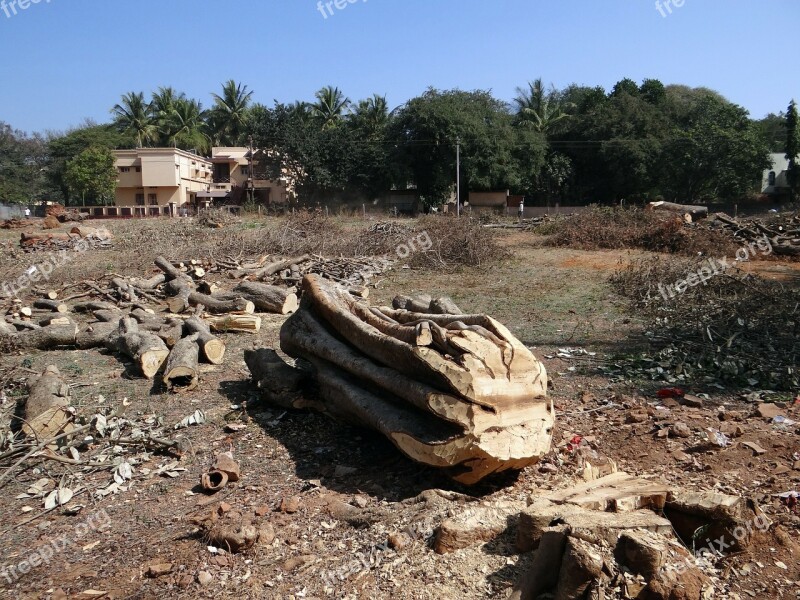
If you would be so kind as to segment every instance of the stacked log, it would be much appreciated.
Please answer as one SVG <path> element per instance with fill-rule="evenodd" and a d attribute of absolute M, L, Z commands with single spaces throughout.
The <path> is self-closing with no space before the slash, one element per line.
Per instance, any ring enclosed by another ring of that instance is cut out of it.
<path fill-rule="evenodd" d="M 555 413 L 546 396 L 547 376 L 543 365 L 502 325 L 486 315 L 427 314 L 383 307 L 371 307 L 348 292 L 346 288 L 316 275 L 307 275 L 302 282 L 303 297 L 299 310 L 287 320 L 281 330 L 281 349 L 290 356 L 304 359 L 314 367 L 313 379 L 321 397 L 315 406 L 330 416 L 378 430 L 410 458 L 424 464 L 445 469 L 457 481 L 472 485 L 494 472 L 518 470 L 536 462 L 549 450 Z M 262 380 L 259 363 L 251 354 L 248 364 L 255 379 Z"/>

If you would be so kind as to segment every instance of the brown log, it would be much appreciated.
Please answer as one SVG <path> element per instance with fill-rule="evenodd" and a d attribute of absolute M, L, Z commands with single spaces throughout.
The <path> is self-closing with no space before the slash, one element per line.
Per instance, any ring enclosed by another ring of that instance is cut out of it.
<path fill-rule="evenodd" d="M 125 314 L 124 312 L 118 309 L 102 309 L 93 311 L 93 315 L 97 321 L 118 323 L 119 321 Z"/>
<path fill-rule="evenodd" d="M 21 423 L 21 430 L 23 434 L 39 441 L 49 439 L 63 432 L 66 427 L 70 426 L 73 419 L 73 413 L 69 410 L 70 404 L 70 395 L 69 386 L 63 381 L 57 368 L 51 365 L 47 367 L 41 375 L 31 378 L 28 382 L 28 396 L 26 401 L 18 408 L 17 417 Z"/>
<path fill-rule="evenodd" d="M 68 317 L 64 316 L 50 316 L 39 320 L 38 324 L 42 327 L 53 326 L 64 326 L 73 324 L 72 320 Z"/>
<path fill-rule="evenodd" d="M 252 272 L 250 275 L 253 279 L 259 280 L 270 276 L 294 265 L 302 263 L 312 259 L 311 255 L 305 254 L 295 258 L 291 258 L 271 263 L 263 267 Z"/>
<path fill-rule="evenodd" d="M 84 226 L 75 226 L 70 229 L 70 233 L 80 236 L 82 238 L 94 237 L 103 240 L 113 239 L 113 236 L 109 230 L 105 228 L 95 228 Z"/>
<path fill-rule="evenodd" d="M 260 330 L 262 321 L 260 316 L 252 315 L 240 315 L 230 314 L 232 315 L 214 316 L 208 316 L 204 317 L 204 321 L 208 324 L 211 330 L 222 333 L 229 332 L 239 332 L 256 333 Z"/>
<path fill-rule="evenodd" d="M 36 299 L 33 304 L 34 308 L 49 310 L 55 312 L 61 313 L 65 313 L 69 312 L 69 307 L 65 304 L 62 303 L 57 300 L 45 299 Z"/>
<path fill-rule="evenodd" d="M 323 405 L 316 400 L 308 400 L 300 393 L 303 382 L 307 379 L 309 374 L 289 365 L 272 349 L 259 349 L 257 350 L 244 350 L 244 360 L 251 373 L 252 380 L 261 391 L 264 399 L 273 404 L 290 409 L 315 408 L 320 411 L 324 410 Z"/>
<path fill-rule="evenodd" d="M 137 278 L 131 280 L 135 287 L 144 290 L 154 290 L 160 285 L 166 282 L 166 274 L 162 273 L 159 273 L 146 280 Z"/>
<path fill-rule="evenodd" d="M 69 325 L 65 326 L 54 326 L 44 327 L 34 330 L 18 333 L 14 339 L 16 345 L 20 348 L 28 350 L 36 349 L 41 350 L 51 350 L 59 347 L 74 346 L 78 329 L 76 325 Z"/>
<path fill-rule="evenodd" d="M 72 306 L 72 311 L 78 313 L 92 312 L 100 310 L 109 311 L 115 311 L 119 309 L 116 305 L 109 302 L 99 301 L 90 301 L 88 302 L 77 303 Z"/>
<path fill-rule="evenodd" d="M 257 310 L 261 312 L 280 314 L 288 314 L 297 310 L 298 306 L 298 300 L 293 288 L 287 288 L 269 285 L 257 282 L 241 282 L 232 292 L 252 302 Z"/>
<path fill-rule="evenodd" d="M 114 347 L 120 352 L 126 355 L 135 361 L 146 378 L 151 379 L 156 375 L 169 354 L 169 350 L 163 340 L 154 334 L 146 331 L 139 331 L 138 324 L 133 318 L 124 318 L 119 321 L 119 336 L 114 342 Z"/>
<path fill-rule="evenodd" d="M 189 334 L 196 334 L 201 356 L 204 360 L 211 364 L 217 365 L 222 364 L 226 349 L 224 342 L 212 334 L 208 326 L 204 321 L 197 317 L 191 317 L 184 322 L 185 331 Z"/>
<path fill-rule="evenodd" d="M 255 311 L 255 305 L 251 301 L 236 295 L 222 295 L 212 296 L 189 290 L 188 288 L 184 287 L 177 294 L 168 301 L 168 306 L 171 312 L 176 313 L 180 313 L 186 310 L 191 306 L 202 305 L 207 311 L 218 314 L 227 313 L 236 313 L 253 314 Z"/>
<path fill-rule="evenodd" d="M 413 297 L 398 295 L 393 299 L 392 306 L 396 309 L 400 309 L 418 313 L 425 313 L 429 312 L 432 299 L 429 295 L 417 295 Z"/>
<path fill-rule="evenodd" d="M 195 389 L 198 384 L 198 361 L 199 355 L 198 334 L 193 334 L 177 342 L 170 353 L 167 359 L 163 378 L 163 382 L 170 391 L 184 390 L 189 391 Z"/>
<path fill-rule="evenodd" d="M 152 332 L 159 336 L 166 344 L 169 348 L 173 348 L 183 336 L 183 321 L 176 318 L 172 318 L 164 319 L 156 315 L 141 308 L 136 308 L 129 314 L 139 322 L 140 329 Z"/>
<path fill-rule="evenodd" d="M 435 314 L 462 315 L 463 311 L 448 297 L 441 297 L 431 301 L 429 312 Z"/>
<path fill-rule="evenodd" d="M 648 210 L 662 211 L 666 211 L 682 215 L 687 214 L 691 216 L 694 220 L 708 217 L 708 209 L 706 206 L 694 205 L 685 205 L 662 201 L 658 201 L 656 202 L 651 202 L 647 205 Z"/>
<path fill-rule="evenodd" d="M 88 349 L 104 347 L 108 347 L 110 339 L 115 338 L 119 332 L 118 322 L 98 322 L 87 326 L 79 331 L 76 337 L 76 346 L 80 349 Z"/>

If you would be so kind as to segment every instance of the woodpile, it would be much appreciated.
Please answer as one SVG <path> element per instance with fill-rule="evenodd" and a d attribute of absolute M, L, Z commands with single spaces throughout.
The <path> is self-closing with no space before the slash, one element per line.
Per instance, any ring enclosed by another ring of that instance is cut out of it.
<path fill-rule="evenodd" d="M 800 256 L 800 216 L 796 215 L 766 225 L 761 219 L 750 219 L 742 221 L 737 220 L 723 213 L 715 213 L 714 219 L 721 227 L 732 234 L 734 238 L 743 242 L 758 244 L 759 242 L 766 247 L 765 241 L 768 241 L 774 254 L 782 256 Z M 759 246 L 759 250 L 764 250 Z"/>
<path fill-rule="evenodd" d="M 473 484 L 495 472 L 520 469 L 534 463 L 549 451 L 554 417 L 553 406 L 546 397 L 547 377 L 544 367 L 504 326 L 486 315 L 431 313 L 432 301 L 426 314 L 401 308 L 373 307 L 349 292 L 346 287 L 312 274 L 302 279 L 302 300 L 299 310 L 287 320 L 281 330 L 281 347 L 288 355 L 305 361 L 313 367 L 313 381 L 320 399 L 314 407 L 333 417 L 378 430 L 414 461 L 444 469 L 459 482 Z M 263 386 L 273 386 L 267 379 L 274 377 L 275 366 L 252 352 L 244 356 L 255 381 Z M 458 308 L 451 302 L 441 300 L 435 306 Z"/>
<path fill-rule="evenodd" d="M 109 233 L 106 238 L 103 230 L 94 230 L 94 232 L 81 228 L 86 235 L 79 233 L 35 233 L 23 232 L 20 237 L 20 246 L 25 252 L 48 251 L 65 251 L 92 249 L 107 249 L 112 247 L 113 243 Z"/>
<path fill-rule="evenodd" d="M 0 229 L 22 229 L 26 228 L 30 226 L 30 222 L 28 220 L 24 220 L 17 218 L 11 218 L 13 219 L 4 220 L 0 225 Z"/>

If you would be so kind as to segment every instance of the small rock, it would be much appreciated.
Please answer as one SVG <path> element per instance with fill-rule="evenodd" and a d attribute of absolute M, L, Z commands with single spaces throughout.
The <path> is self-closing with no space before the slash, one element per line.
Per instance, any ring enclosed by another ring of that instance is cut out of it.
<path fill-rule="evenodd" d="M 390 535 L 388 539 L 388 543 L 391 548 L 398 551 L 408 546 L 411 540 L 407 534 L 400 532 L 402 533 L 395 533 Z"/>
<path fill-rule="evenodd" d="M 198 583 L 202 586 L 206 586 L 210 584 L 213 580 L 213 576 L 207 571 L 200 571 L 197 575 Z"/>
<path fill-rule="evenodd" d="M 260 528 L 258 534 L 258 544 L 264 546 L 271 545 L 275 538 L 275 532 L 273 526 L 269 523 L 264 523 Z"/>
<path fill-rule="evenodd" d="M 313 555 L 301 555 L 286 560 L 282 566 L 285 571 L 293 571 L 299 567 L 314 561 L 316 557 Z"/>
<path fill-rule="evenodd" d="M 228 512 L 232 509 L 232 507 L 229 503 L 225 502 L 221 502 L 218 508 L 219 515 L 223 515 Z"/>
<path fill-rule="evenodd" d="M 353 501 L 354 505 L 360 508 L 365 508 L 368 506 L 369 502 L 368 498 L 363 495 L 356 495 Z"/>
<path fill-rule="evenodd" d="M 295 496 L 290 497 L 282 499 L 280 505 L 280 511 L 284 513 L 292 514 L 298 512 L 300 508 L 300 499 Z"/>
<path fill-rule="evenodd" d="M 630 411 L 627 416 L 626 421 L 629 423 L 643 423 L 649 420 L 649 414 L 645 411 Z"/>
<path fill-rule="evenodd" d="M 156 578 L 167 574 L 171 572 L 173 567 L 172 563 L 157 563 L 149 566 L 147 572 L 147 576 L 151 578 Z"/>
<path fill-rule="evenodd" d="M 187 574 L 182 577 L 178 582 L 178 586 L 182 589 L 186 589 L 187 588 L 194 582 L 194 578 L 192 576 Z"/>
<path fill-rule="evenodd" d="M 262 506 L 257 507 L 254 511 L 255 515 L 261 517 L 263 517 L 271 512 L 271 509 L 267 506 L 262 505 Z"/>
<path fill-rule="evenodd" d="M 692 436 L 692 432 L 689 426 L 682 422 L 677 422 L 672 426 L 670 430 L 671 434 L 675 437 L 682 438 L 687 438 Z"/>
<path fill-rule="evenodd" d="M 775 417 L 783 415 L 784 411 L 779 407 L 772 403 L 762 403 L 757 407 L 756 411 L 759 417 L 766 419 L 771 420 Z"/>
<path fill-rule="evenodd" d="M 686 453 L 680 450 L 677 450 L 672 453 L 673 457 L 680 462 L 686 462 L 691 461 L 691 457 Z"/>
<path fill-rule="evenodd" d="M 689 394 L 685 394 L 679 402 L 684 405 L 695 408 L 702 408 L 704 404 L 702 398 Z"/>
<path fill-rule="evenodd" d="M 748 442 L 742 442 L 743 446 L 750 449 L 757 455 L 764 455 L 767 451 L 755 442 L 751 442 L 747 441 Z"/>
<path fill-rule="evenodd" d="M 558 467 L 551 463 L 547 462 L 543 463 L 539 466 L 539 471 L 543 473 L 554 473 L 558 472 Z"/>
<path fill-rule="evenodd" d="M 720 432 L 724 434 L 729 437 L 733 438 L 740 437 L 745 432 L 741 426 L 731 422 L 726 421 L 721 424 L 720 428 Z"/>

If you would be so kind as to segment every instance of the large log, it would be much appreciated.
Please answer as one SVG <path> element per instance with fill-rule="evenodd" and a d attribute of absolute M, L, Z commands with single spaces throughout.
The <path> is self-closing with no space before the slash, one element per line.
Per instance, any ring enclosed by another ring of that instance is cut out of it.
<path fill-rule="evenodd" d="M 146 331 L 139 331 L 138 324 L 133 318 L 124 318 L 119 321 L 119 337 L 112 341 L 113 347 L 120 352 L 126 355 L 135 361 L 146 378 L 153 379 L 169 355 L 169 350 L 163 340 L 154 334 Z"/>
<path fill-rule="evenodd" d="M 59 347 L 71 346 L 75 345 L 78 328 L 75 324 L 63 326 L 49 326 L 19 333 L 13 337 L 16 346 L 21 349 L 30 350 L 52 350 Z"/>
<path fill-rule="evenodd" d="M 198 334 L 194 334 L 180 340 L 173 348 L 168 357 L 164 371 L 163 382 L 170 391 L 184 390 L 189 391 L 195 389 L 198 384 L 198 361 L 199 357 Z"/>
<path fill-rule="evenodd" d="M 179 290 L 178 294 L 168 301 L 168 305 L 171 312 L 176 313 L 180 313 L 188 309 L 190 306 L 201 305 L 208 311 L 214 313 L 239 313 L 252 314 L 256 311 L 254 303 L 240 296 L 212 296 L 193 291 L 188 288 L 184 287 Z"/>
<path fill-rule="evenodd" d="M 53 312 L 63 313 L 67 313 L 69 311 L 69 307 L 65 304 L 57 300 L 49 299 L 36 299 L 33 304 L 34 308 L 49 310 Z"/>
<path fill-rule="evenodd" d="M 410 458 L 426 465 L 445 469 L 454 479 L 472 485 L 493 472 L 521 469 L 534 463 L 549 451 L 554 420 L 553 406 L 546 398 L 547 373 L 533 355 L 501 325 L 485 315 L 436 315 L 370 307 L 354 299 L 344 287 L 312 274 L 303 279 L 303 298 L 300 309 L 286 321 L 281 330 L 281 348 L 290 356 L 301 358 L 313 366 L 316 387 L 314 408 L 331 416 L 377 430 Z M 260 387 L 273 391 L 265 376 L 275 370 L 258 365 L 258 357 L 251 352 L 245 359 Z M 420 324 L 427 324 L 433 340 L 430 347 L 416 345 Z M 303 405 L 294 396 L 287 400 L 293 406 Z"/>
<path fill-rule="evenodd" d="M 89 325 L 79 331 L 76 337 L 76 347 L 80 349 L 87 349 L 107 347 L 111 338 L 115 338 L 118 334 L 119 330 L 118 322 L 97 322 Z"/>
<path fill-rule="evenodd" d="M 251 301 L 259 312 L 263 312 L 279 314 L 288 314 L 297 310 L 298 306 L 298 299 L 292 288 L 288 288 L 269 285 L 257 282 L 242 282 L 234 289 L 232 293 Z"/>
<path fill-rule="evenodd" d="M 70 426 L 73 419 L 73 413 L 69 410 L 70 404 L 70 392 L 69 387 L 62 379 L 58 370 L 55 366 L 49 365 L 41 375 L 31 378 L 28 382 L 28 396 L 26 401 L 18 407 L 17 418 L 21 425 L 21 430 L 23 434 L 38 441 L 46 440 L 63 432 L 65 428 Z"/>
<path fill-rule="evenodd" d="M 685 205 L 662 201 L 657 201 L 655 202 L 650 202 L 647 207 L 649 210 L 660 211 L 666 211 L 683 215 L 687 214 L 693 218 L 691 219 L 702 219 L 708 217 L 708 209 L 706 206 L 694 205 Z"/>
<path fill-rule="evenodd" d="M 197 335 L 197 342 L 202 356 L 208 363 L 216 365 L 222 364 L 226 349 L 224 342 L 212 334 L 207 324 L 198 317 L 191 317 L 185 321 L 184 326 L 187 333 Z"/>

